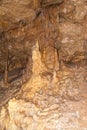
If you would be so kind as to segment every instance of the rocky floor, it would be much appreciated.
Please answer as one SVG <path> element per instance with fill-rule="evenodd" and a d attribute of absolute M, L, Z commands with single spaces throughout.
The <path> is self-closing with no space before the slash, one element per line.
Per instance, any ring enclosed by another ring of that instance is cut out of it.
<path fill-rule="evenodd" d="M 87 130 L 87 82 L 85 82 L 84 78 L 86 78 L 86 75 L 84 75 L 86 70 L 85 66 L 84 68 L 80 67 L 79 69 L 73 68 L 73 70 L 72 71 L 69 69 L 65 69 L 60 72 L 58 72 L 57 76 L 59 74 L 62 79 L 59 82 L 63 84 L 64 80 L 69 83 L 67 79 L 66 81 L 67 74 L 66 76 L 65 72 L 69 71 L 68 76 L 68 80 L 70 76 L 69 74 L 71 74 L 70 71 L 72 72 L 72 76 L 72 78 L 74 73 L 75 78 L 80 79 L 78 80 L 79 84 L 79 88 L 73 89 L 71 90 L 67 89 L 69 90 L 68 95 L 61 93 L 62 92 L 64 91 L 65 93 L 65 90 L 61 90 L 60 95 L 57 95 L 54 90 L 54 94 L 53 94 L 50 89 L 50 94 L 49 92 L 49 88 L 48 90 L 43 92 L 43 94 L 41 91 L 36 93 L 34 96 L 33 100 L 29 101 L 21 98 L 20 100 L 19 97 L 21 96 L 17 96 L 21 94 L 19 93 L 18 92 L 18 88 L 9 88 L 5 91 L 0 91 L 0 105 L 1 109 L 0 118 L 0 130 L 5 130 L 3 129 L 10 130 Z M 61 76 L 61 75 L 63 75 L 63 79 Z M 7 106 L 6 104 L 7 102 Z M 4 120 L 4 124 L 3 122 Z"/>

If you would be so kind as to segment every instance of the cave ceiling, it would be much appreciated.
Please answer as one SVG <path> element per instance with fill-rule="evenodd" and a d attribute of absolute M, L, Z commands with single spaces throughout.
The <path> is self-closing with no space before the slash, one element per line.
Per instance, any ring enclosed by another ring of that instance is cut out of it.
<path fill-rule="evenodd" d="M 32 47 L 35 43 L 35 41 L 38 37 L 40 33 L 43 33 L 42 35 L 44 35 L 44 29 L 46 23 L 45 20 L 47 19 L 41 16 L 44 15 L 44 8 L 46 8 L 51 5 L 59 4 L 64 1 L 63 0 L 47 1 L 43 1 L 43 2 L 39 4 L 38 1 L 28 0 L 24 0 L 18 1 L 20 0 L 1 0 L 0 3 L 0 72 L 3 72 L 7 56 L 8 55 L 9 63 L 10 64 L 9 67 L 10 70 L 16 67 L 25 67 L 25 65 L 27 61 L 27 58 L 30 54 L 31 56 L 31 49 Z M 7 54 L 7 50 L 8 52 L 9 54 Z M 40 14 L 40 18 L 39 16 Z"/>
<path fill-rule="evenodd" d="M 0 72 L 3 72 L 7 57 L 9 61 L 8 67 L 10 71 L 11 70 L 15 68 L 24 68 L 26 65 L 28 57 L 32 55 L 32 48 L 36 41 L 37 40 L 38 40 L 40 45 L 40 49 L 43 53 L 44 48 L 47 48 L 48 45 L 52 46 L 50 47 L 55 47 L 54 44 L 56 45 L 57 49 L 59 49 L 59 42 L 61 45 L 61 42 L 59 41 L 66 42 L 62 40 L 67 33 L 70 33 L 69 38 L 73 37 L 73 38 L 75 42 L 68 45 L 71 50 L 70 52 L 68 48 L 67 50 L 67 46 L 68 42 L 72 42 L 72 40 L 70 41 L 68 40 L 67 44 L 62 44 L 65 49 L 65 50 L 62 55 L 65 55 L 62 57 L 65 57 L 66 61 L 70 61 L 70 56 L 74 54 L 76 52 L 74 50 L 79 47 L 80 45 L 80 50 L 78 50 L 82 53 L 77 52 L 76 54 L 81 56 L 84 57 L 83 55 L 83 45 L 84 41 L 86 44 L 86 35 L 85 31 L 87 32 L 86 27 L 83 31 L 83 28 L 86 26 L 84 22 L 81 25 L 81 20 L 86 21 L 87 17 L 86 18 L 87 8 L 83 10 L 84 2 L 86 7 L 86 5 L 87 5 L 85 0 L 80 5 L 78 1 L 77 2 L 77 7 L 75 6 L 75 2 L 74 0 L 70 1 L 58 0 L 45 0 L 41 1 L 35 0 L 20 0 L 22 1 L 16 0 L 1 0 L 0 3 Z M 78 12 L 78 13 L 74 12 L 74 9 L 79 11 Z M 83 11 L 84 13 L 84 15 L 80 13 Z M 76 41 L 75 35 L 77 35 L 77 39 Z M 65 12 L 64 13 L 64 8 L 66 8 Z M 65 25 L 61 24 L 65 22 Z M 73 48 L 74 44 L 75 45 L 74 49 Z"/>
<path fill-rule="evenodd" d="M 25 66 L 26 59 L 32 45 L 31 44 L 29 41 L 30 38 L 32 42 L 32 38 L 31 39 L 30 36 L 28 37 L 27 34 L 28 33 L 27 31 L 29 27 L 36 17 L 36 13 L 33 6 L 33 0 L 20 0 L 22 1 L 16 0 L 12 0 L 14 1 L 8 0 L 3 0 L 1 1 L 0 2 L 0 68 L 1 68 L 0 70 L 3 71 L 5 62 L 6 62 L 7 52 L 6 50 L 8 49 L 9 53 L 9 58 L 11 63 L 12 69 L 18 61 L 18 67 L 22 67 Z M 31 32 L 31 36 L 32 37 L 32 33 Z M 27 49 L 27 53 L 26 51 Z"/>

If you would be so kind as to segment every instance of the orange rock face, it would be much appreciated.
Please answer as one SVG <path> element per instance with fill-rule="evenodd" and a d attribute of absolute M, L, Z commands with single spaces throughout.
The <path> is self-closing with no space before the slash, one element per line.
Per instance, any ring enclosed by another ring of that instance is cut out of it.
<path fill-rule="evenodd" d="M 20 0 L 22 1 L 15 0 L 11 1 L 3 0 L 0 4 L 0 18 L 2 19 L 0 22 L 0 72 L 0 76 L 1 80 L 0 85 L 0 130 L 87 130 L 87 4 L 86 0 L 50 0 L 45 0 L 41 3 L 37 0 L 31 1 L 33 0 Z M 12 80 L 12 82 L 9 82 L 11 86 L 10 88 L 3 87 L 3 82 L 4 69 L 6 61 L 6 49 L 8 49 L 9 54 L 8 65 L 8 81 Z M 21 70 L 21 76 L 19 77 L 20 72 L 15 69 Z M 8 48 L 5 48 L 5 44 L 4 43 L 8 44 Z M 15 75 L 20 78 L 14 79 Z M 38 4 L 44 4 L 42 6 Z"/>

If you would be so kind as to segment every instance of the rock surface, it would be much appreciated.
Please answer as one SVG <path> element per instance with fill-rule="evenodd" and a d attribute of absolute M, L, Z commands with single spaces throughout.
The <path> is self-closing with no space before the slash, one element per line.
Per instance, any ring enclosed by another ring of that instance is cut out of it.
<path fill-rule="evenodd" d="M 87 130 L 87 67 L 87 8 L 87 4 L 86 0 L 57 0 L 53 1 L 45 0 L 41 3 L 37 0 L 27 0 L 23 1 L 13 0 L 2 0 L 0 3 L 0 66 L 0 130 Z M 8 84 L 3 83 L 6 62 L 8 62 Z"/>

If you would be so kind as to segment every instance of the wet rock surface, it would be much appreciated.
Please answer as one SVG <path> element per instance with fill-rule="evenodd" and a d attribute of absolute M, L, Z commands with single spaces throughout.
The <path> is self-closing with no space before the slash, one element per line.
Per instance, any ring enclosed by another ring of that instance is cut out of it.
<path fill-rule="evenodd" d="M 87 67 L 87 8 L 87 4 L 86 0 L 63 0 L 50 0 L 45 0 L 41 3 L 37 0 L 30 0 L 21 1 L 15 0 L 11 1 L 3 0 L 0 3 L 0 130 L 87 130 Z M 5 72 L 6 64 L 7 62 L 8 82 L 4 84 L 4 78 Z"/>

